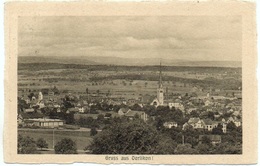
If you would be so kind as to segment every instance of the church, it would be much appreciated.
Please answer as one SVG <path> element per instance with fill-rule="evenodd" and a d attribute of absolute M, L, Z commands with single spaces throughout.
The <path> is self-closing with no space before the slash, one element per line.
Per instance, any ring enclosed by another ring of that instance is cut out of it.
<path fill-rule="evenodd" d="M 160 69 L 159 78 L 159 82 L 157 90 L 157 98 L 152 101 L 151 105 L 153 105 L 157 107 L 160 106 L 164 105 L 164 91 L 162 83 L 162 76 L 161 65 L 161 61 L 160 64 Z"/>

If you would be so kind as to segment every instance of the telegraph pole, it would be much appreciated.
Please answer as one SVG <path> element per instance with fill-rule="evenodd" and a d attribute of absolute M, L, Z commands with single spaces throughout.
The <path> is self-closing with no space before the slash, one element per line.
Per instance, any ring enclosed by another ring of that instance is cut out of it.
<path fill-rule="evenodd" d="M 54 138 L 54 129 L 56 128 L 53 128 L 53 150 L 54 148 L 54 141 L 55 143 Z"/>

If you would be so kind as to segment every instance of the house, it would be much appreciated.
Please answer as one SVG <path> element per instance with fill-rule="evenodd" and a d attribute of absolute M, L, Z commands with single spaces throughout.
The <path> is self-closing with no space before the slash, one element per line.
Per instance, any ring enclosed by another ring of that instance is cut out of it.
<path fill-rule="evenodd" d="M 188 123 L 183 125 L 183 130 L 189 125 L 193 127 L 195 129 L 204 129 L 210 131 L 211 131 L 220 124 L 222 125 L 222 129 L 223 133 L 226 133 L 226 129 L 227 130 L 225 121 L 213 121 L 210 119 L 206 119 L 194 118 L 190 118 L 188 122 L 186 122 Z"/>
<path fill-rule="evenodd" d="M 204 125 L 204 129 L 209 130 L 207 131 L 212 131 L 213 129 L 214 128 L 218 126 L 218 122 L 214 121 L 213 121 L 210 119 L 203 119 Z"/>
<path fill-rule="evenodd" d="M 203 143 L 202 142 L 204 138 L 202 137 L 207 137 L 211 142 L 213 145 L 220 144 L 221 142 L 221 136 L 219 135 L 199 135 L 199 143 Z"/>
<path fill-rule="evenodd" d="M 136 116 L 137 116 L 141 119 L 145 121 L 149 120 L 148 119 L 148 116 L 145 112 L 141 111 L 133 111 L 130 109 L 126 107 L 122 107 L 124 108 L 120 108 L 118 112 L 118 115 L 121 116 L 125 116 L 129 118 L 129 119 L 133 119 L 135 115 Z"/>
<path fill-rule="evenodd" d="M 182 130 L 187 130 L 185 129 L 193 128 L 190 124 L 186 123 L 185 123 L 182 128 Z"/>
<path fill-rule="evenodd" d="M 205 106 L 209 106 L 213 103 L 209 100 L 207 100 L 204 102 Z"/>
<path fill-rule="evenodd" d="M 138 100 L 134 99 L 128 99 L 127 104 L 128 105 L 133 105 L 138 102 L 140 102 Z"/>
<path fill-rule="evenodd" d="M 162 125 L 166 128 L 169 128 L 176 127 L 179 125 L 174 121 L 170 121 L 172 122 L 166 122 Z"/>
<path fill-rule="evenodd" d="M 204 127 L 204 122 L 199 119 L 201 118 L 190 118 L 188 122 L 186 122 L 194 128 L 197 129 L 203 129 Z"/>
<path fill-rule="evenodd" d="M 121 116 L 125 115 L 132 110 L 126 107 L 121 107 L 123 108 L 120 108 L 118 112 L 119 116 Z"/>
<path fill-rule="evenodd" d="M 30 113 L 34 112 L 34 109 L 32 108 L 27 108 L 29 109 L 24 109 L 25 114 L 26 113 Z"/>
<path fill-rule="evenodd" d="M 40 118 L 36 119 L 37 118 L 33 119 L 25 119 L 24 121 L 24 125 L 30 127 L 35 126 L 45 128 L 56 128 L 64 125 L 64 121 L 59 119 L 52 119 Z"/>
<path fill-rule="evenodd" d="M 82 106 L 84 107 L 79 107 L 79 109 L 78 107 L 79 113 L 85 113 L 89 111 L 91 109 L 87 106 Z"/>
<path fill-rule="evenodd" d="M 168 103 L 169 108 L 172 109 L 173 106 L 175 109 L 178 109 L 182 111 L 184 110 L 184 106 L 180 103 L 178 102 L 174 102 L 176 103 Z"/>
<path fill-rule="evenodd" d="M 242 125 L 242 124 L 241 120 L 237 119 L 233 121 L 237 128 L 238 127 Z"/>
<path fill-rule="evenodd" d="M 196 108 L 188 108 L 187 111 L 188 115 L 189 114 L 193 111 L 196 111 L 198 109 Z"/>
<path fill-rule="evenodd" d="M 148 116 L 145 112 L 141 111 L 131 111 L 127 113 L 124 115 L 130 119 L 132 119 L 136 116 L 143 120 L 143 121 L 147 121 L 148 120 Z"/>
<path fill-rule="evenodd" d="M 43 101 L 42 100 L 38 102 L 37 105 L 38 105 L 40 109 L 45 107 L 45 105 Z"/>

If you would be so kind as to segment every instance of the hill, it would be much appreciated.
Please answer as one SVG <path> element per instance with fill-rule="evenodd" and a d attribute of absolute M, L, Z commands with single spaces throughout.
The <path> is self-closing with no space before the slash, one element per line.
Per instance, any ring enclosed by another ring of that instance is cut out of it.
<path fill-rule="evenodd" d="M 239 61 L 198 61 L 188 60 L 190 61 L 179 59 L 171 59 L 149 58 L 126 58 L 114 57 L 92 56 L 73 56 L 69 57 L 67 56 L 63 57 L 59 56 L 52 57 L 48 56 L 24 56 L 18 58 L 18 62 L 21 63 L 51 63 L 72 64 L 97 65 L 107 65 L 128 66 L 148 66 L 159 65 L 160 60 L 164 66 L 180 66 L 201 67 L 241 67 L 243 62 Z"/>

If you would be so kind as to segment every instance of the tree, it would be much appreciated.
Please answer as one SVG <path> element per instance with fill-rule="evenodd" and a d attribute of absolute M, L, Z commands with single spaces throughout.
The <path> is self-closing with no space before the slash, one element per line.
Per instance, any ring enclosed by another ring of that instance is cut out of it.
<path fill-rule="evenodd" d="M 191 136 L 189 136 L 187 137 L 185 142 L 191 144 L 192 146 L 193 147 L 198 144 L 198 143 L 197 139 Z"/>
<path fill-rule="evenodd" d="M 30 93 L 28 96 L 28 97 L 31 101 L 33 99 L 31 98 L 35 96 L 34 93 Z"/>
<path fill-rule="evenodd" d="M 149 125 L 139 119 L 135 119 L 127 122 L 125 121 L 115 121 L 109 126 L 105 128 L 95 136 L 91 145 L 86 147 L 85 150 L 90 150 L 94 154 L 155 154 L 159 153 L 159 149 L 161 150 L 159 142 L 160 142 L 160 137 L 155 127 Z"/>
<path fill-rule="evenodd" d="M 156 121 L 156 126 L 157 130 L 159 130 L 163 128 L 163 122 L 161 118 L 157 118 Z"/>
<path fill-rule="evenodd" d="M 211 141 L 209 137 L 207 135 L 203 135 L 205 136 L 202 136 L 201 141 L 201 143 L 209 145 L 211 145 Z"/>
<path fill-rule="evenodd" d="M 210 111 L 208 113 L 208 117 L 209 119 L 214 120 L 215 116 L 214 118 L 214 113 Z"/>
<path fill-rule="evenodd" d="M 223 134 L 223 129 L 222 131 L 223 126 L 220 124 L 218 124 L 218 126 L 212 129 L 212 134 L 221 135 Z"/>
<path fill-rule="evenodd" d="M 77 150 L 76 143 L 72 140 L 68 138 L 65 138 L 63 139 L 55 145 L 54 149 L 56 154 L 77 154 Z"/>
<path fill-rule="evenodd" d="M 178 154 L 198 154 L 198 151 L 195 149 L 193 149 L 191 144 L 179 144 L 175 150 L 175 153 Z"/>
<path fill-rule="evenodd" d="M 98 133 L 96 129 L 97 128 L 92 127 L 90 131 L 90 136 L 94 136 Z"/>
<path fill-rule="evenodd" d="M 174 154 L 174 151 L 177 146 L 177 143 L 169 137 L 162 135 L 159 142 L 158 149 L 157 149 L 159 154 Z"/>
<path fill-rule="evenodd" d="M 198 111 L 194 110 L 192 110 L 190 114 L 191 117 L 199 117 L 199 115 Z"/>
<path fill-rule="evenodd" d="M 146 81 L 145 83 L 145 87 L 147 87 L 148 83 Z"/>
<path fill-rule="evenodd" d="M 131 105 L 131 110 L 141 111 L 142 110 L 141 106 L 136 103 L 136 105 L 135 103 L 132 107 Z"/>
<path fill-rule="evenodd" d="M 46 140 L 42 139 L 44 138 L 39 138 L 36 143 L 37 147 L 41 149 L 42 151 L 42 148 L 48 148 L 48 144 L 47 144 Z"/>
<path fill-rule="evenodd" d="M 238 130 L 237 129 L 236 124 L 235 126 L 234 121 L 233 123 L 232 121 L 227 124 L 227 130 L 230 132 Z"/>
<path fill-rule="evenodd" d="M 56 86 L 53 86 L 55 87 L 51 90 L 53 91 L 55 95 L 59 94 L 60 92 Z"/>
<path fill-rule="evenodd" d="M 39 153 L 37 151 L 37 147 L 35 142 L 34 139 L 28 136 L 27 137 L 23 137 L 23 136 L 19 134 L 18 137 L 18 145 L 17 145 L 18 147 L 17 148 L 18 154 L 35 154 Z"/>
<path fill-rule="evenodd" d="M 242 154 L 242 145 L 240 144 L 230 145 L 230 143 L 225 142 L 227 143 L 222 143 L 214 147 L 213 152 L 215 154 Z"/>
<path fill-rule="evenodd" d="M 209 146 L 206 144 L 198 144 L 198 146 L 196 148 L 200 154 L 209 154 Z"/>

